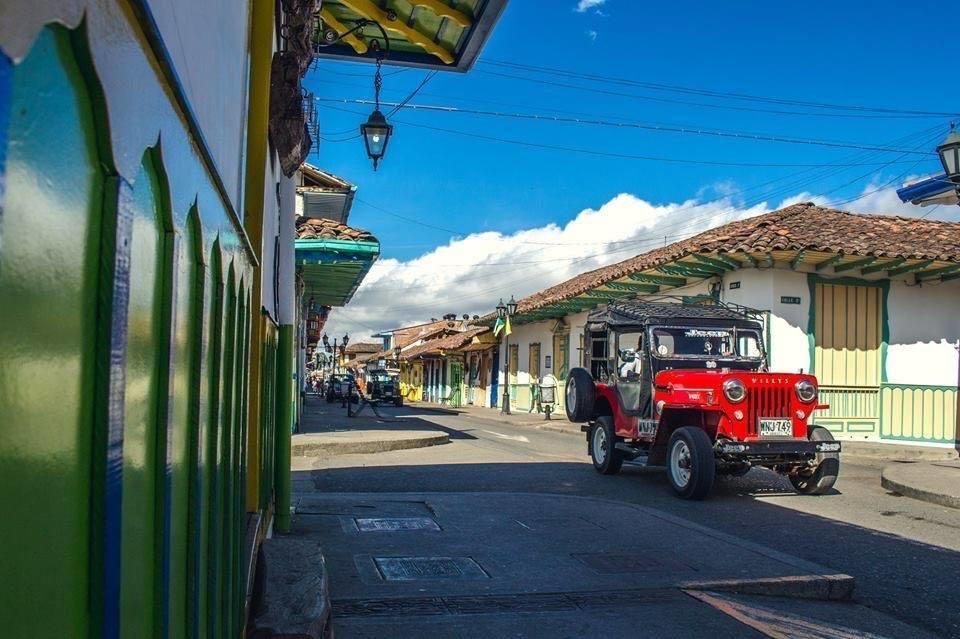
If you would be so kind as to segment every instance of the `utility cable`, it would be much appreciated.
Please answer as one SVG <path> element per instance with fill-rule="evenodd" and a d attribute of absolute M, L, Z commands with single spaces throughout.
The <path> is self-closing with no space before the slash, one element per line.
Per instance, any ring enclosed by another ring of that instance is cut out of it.
<path fill-rule="evenodd" d="M 908 153 L 933 156 L 932 151 L 916 151 L 835 140 L 821 139 L 812 139 L 690 126 L 690 127 L 659 123 L 637 122 L 618 122 L 597 119 L 575 118 L 545 114 L 515 113 L 474 109 L 467 109 L 444 105 L 430 105 L 384 102 L 383 105 L 395 107 L 393 113 L 401 109 L 471 115 L 508 119 L 534 120 L 544 122 L 645 130 L 647 131 L 694 135 L 702 135 L 751 141 L 757 141 L 818 146 L 899 153 Z M 338 99 L 316 97 L 318 102 L 366 105 L 372 104 L 368 99 Z"/>
<path fill-rule="evenodd" d="M 960 113 L 857 105 L 849 105 L 825 102 L 820 102 L 734 92 L 719 91 L 686 86 L 613 77 L 572 71 L 550 67 L 487 59 L 480 64 L 536 73 L 590 80 L 591 81 L 639 87 L 662 91 L 714 97 L 741 101 L 800 106 L 811 108 L 847 111 L 930 117 L 957 117 Z"/>

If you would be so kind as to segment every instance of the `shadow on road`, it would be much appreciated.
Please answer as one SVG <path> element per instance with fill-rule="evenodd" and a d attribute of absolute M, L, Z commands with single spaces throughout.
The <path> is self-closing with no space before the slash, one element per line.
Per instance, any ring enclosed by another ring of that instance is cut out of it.
<path fill-rule="evenodd" d="M 588 462 L 545 462 L 541 463 L 464 463 L 333 468 L 294 473 L 298 485 L 314 489 L 304 494 L 405 492 L 418 493 L 477 492 L 546 493 L 614 500 L 654 508 L 673 515 L 857 577 L 857 600 L 941 636 L 960 636 L 960 617 L 955 604 L 960 582 L 960 553 L 841 521 L 843 496 L 839 494 L 814 497 L 794 495 L 777 475 L 756 469 L 743 478 L 718 481 L 710 498 L 700 503 L 680 500 L 673 496 L 663 472 L 626 466 L 618 476 L 599 476 Z M 801 512 L 806 500 L 838 500 L 838 519 Z M 762 497 L 785 496 L 791 506 L 762 501 Z"/>

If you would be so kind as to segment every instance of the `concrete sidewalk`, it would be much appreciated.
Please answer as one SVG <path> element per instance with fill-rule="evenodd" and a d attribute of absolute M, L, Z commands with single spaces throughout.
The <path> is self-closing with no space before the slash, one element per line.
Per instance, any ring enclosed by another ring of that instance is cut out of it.
<path fill-rule="evenodd" d="M 424 447 L 448 443 L 449 437 L 448 433 L 408 430 L 366 429 L 368 430 L 319 433 L 296 434 L 292 438 L 291 455 L 295 457 L 304 456 L 375 453 Z"/>
<path fill-rule="evenodd" d="M 293 435 L 291 445 L 294 471 L 309 467 L 313 462 L 305 458 L 322 458 L 334 455 L 375 453 L 409 449 L 449 443 L 449 434 L 440 427 L 422 419 L 395 416 L 391 406 L 379 408 L 379 416 L 369 407 L 364 407 L 359 416 L 355 414 L 359 408 L 356 404 L 350 407 L 355 416 L 348 416 L 347 411 L 339 402 L 327 403 L 323 397 L 307 395 L 298 433 Z"/>
<path fill-rule="evenodd" d="M 944 461 L 931 463 L 899 463 L 886 466 L 882 471 L 881 484 L 886 489 L 905 496 L 940 505 L 960 509 L 960 461 Z"/>

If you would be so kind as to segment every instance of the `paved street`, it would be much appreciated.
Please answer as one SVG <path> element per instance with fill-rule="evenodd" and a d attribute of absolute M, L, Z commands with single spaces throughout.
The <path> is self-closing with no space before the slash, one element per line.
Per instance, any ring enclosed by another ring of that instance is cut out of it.
<path fill-rule="evenodd" d="M 711 632 L 731 636 L 770 636 L 771 628 L 806 628 L 807 636 L 960 636 L 960 616 L 955 605 L 960 568 L 960 511 L 892 495 L 879 486 L 880 466 L 843 464 L 836 494 L 820 497 L 798 497 L 774 474 L 756 470 L 741 479 L 719 480 L 708 502 L 685 502 L 673 496 L 662 473 L 627 466 L 619 476 L 600 476 L 591 468 L 582 437 L 442 412 L 390 408 L 391 426 L 447 432 L 451 443 L 422 449 L 294 459 L 295 531 L 318 537 L 327 556 L 337 636 L 580 636 L 597 633 L 690 636 Z M 728 596 L 694 598 L 681 592 L 665 575 L 692 582 L 737 573 L 738 568 L 723 559 L 735 556 L 748 557 L 749 569 L 786 574 L 802 572 L 807 561 L 856 578 L 854 603 Z M 456 566 L 457 580 L 415 580 L 422 568 L 383 565 L 384 557 L 476 558 L 476 565 Z M 357 525 L 363 519 L 388 518 L 439 523 L 441 529 L 364 533 Z M 644 535 L 645 525 L 655 520 L 670 526 L 671 541 Z M 342 411 L 308 400 L 308 411 Z"/>

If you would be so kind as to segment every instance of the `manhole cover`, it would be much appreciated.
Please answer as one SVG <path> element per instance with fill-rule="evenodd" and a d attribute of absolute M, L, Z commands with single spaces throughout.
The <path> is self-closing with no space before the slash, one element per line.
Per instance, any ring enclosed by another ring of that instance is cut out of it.
<path fill-rule="evenodd" d="M 439 526 L 433 519 L 425 517 L 411 517 L 407 518 L 355 518 L 355 522 L 360 532 L 385 532 L 408 531 L 424 530 L 437 531 L 442 530 Z"/>
<path fill-rule="evenodd" d="M 658 559 L 653 559 L 645 554 L 619 554 L 597 553 L 575 553 L 571 556 L 599 574 L 621 574 L 653 571 L 667 569 L 689 571 L 689 567 L 677 561 Z"/>
<path fill-rule="evenodd" d="M 388 581 L 406 581 L 440 579 L 448 580 L 465 579 L 479 579 L 488 578 L 487 573 L 470 557 L 376 557 L 374 561 L 383 578 Z"/>

